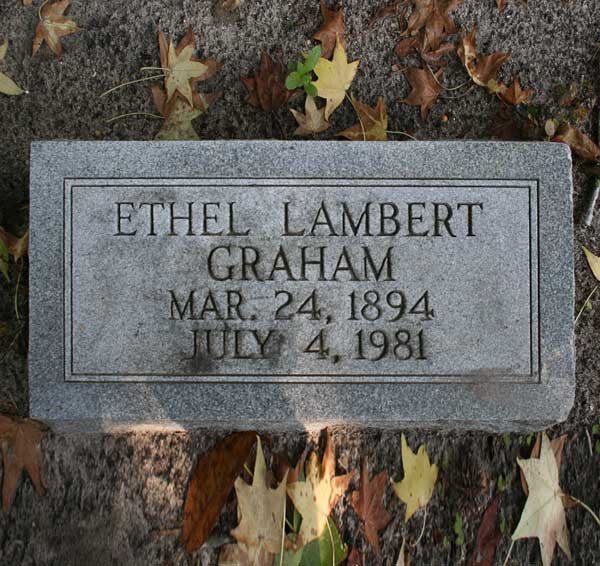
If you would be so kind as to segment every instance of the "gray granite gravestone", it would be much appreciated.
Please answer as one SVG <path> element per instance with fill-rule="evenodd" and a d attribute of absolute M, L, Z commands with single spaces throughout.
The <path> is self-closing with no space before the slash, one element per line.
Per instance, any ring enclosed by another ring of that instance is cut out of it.
<path fill-rule="evenodd" d="M 497 430 L 537 428 L 567 417 L 574 395 L 571 157 L 562 143 L 384 142 L 45 142 L 33 144 L 31 164 L 30 415 L 64 429 L 91 430 L 138 426 L 181 428 L 199 426 L 296 428 L 341 422 L 377 426 L 446 426 Z"/>

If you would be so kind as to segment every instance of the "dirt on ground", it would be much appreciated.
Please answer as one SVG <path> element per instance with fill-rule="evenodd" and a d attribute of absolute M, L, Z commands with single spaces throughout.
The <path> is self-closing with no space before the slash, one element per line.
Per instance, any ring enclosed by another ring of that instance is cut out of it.
<path fill-rule="evenodd" d="M 137 115 L 107 123 L 111 117 L 132 112 L 154 112 L 150 91 L 144 83 L 132 85 L 100 99 L 99 95 L 114 85 L 140 77 L 140 67 L 158 65 L 157 27 L 180 38 L 189 24 L 198 35 L 198 56 L 218 59 L 224 66 L 202 89 L 222 92 L 220 99 L 194 125 L 204 139 L 257 139 L 291 137 L 296 123 L 285 108 L 274 117 L 248 105 L 241 78 L 255 73 L 263 49 L 286 60 L 297 60 L 322 21 L 317 0 L 244 0 L 234 12 L 223 11 L 219 2 L 191 0 L 73 0 L 69 13 L 83 30 L 63 39 L 64 53 L 59 60 L 44 46 L 32 59 L 31 43 L 38 20 L 38 0 L 29 8 L 17 0 L 0 0 L 0 39 L 9 39 L 9 51 L 0 68 L 28 91 L 20 97 L 0 96 L 0 225 L 18 234 L 27 223 L 29 145 L 34 139 L 151 140 L 158 130 L 157 121 Z M 143 565 L 216 564 L 217 550 L 208 545 L 189 558 L 180 543 L 182 506 L 189 475 L 198 455 L 210 448 L 226 431 L 199 430 L 175 434 L 65 435 L 50 433 L 43 443 L 46 494 L 39 498 L 28 478 L 20 484 L 10 513 L 0 513 L 0 565 Z M 533 89 L 532 102 L 546 118 L 558 115 L 570 84 L 577 84 L 580 96 L 588 100 L 599 91 L 599 59 L 594 57 L 600 37 L 600 2 L 596 0 L 508 0 L 502 13 L 493 0 L 466 0 L 453 17 L 463 32 L 476 25 L 480 51 L 511 51 L 511 57 L 499 75 L 505 81 L 518 72 L 524 87 Z M 413 564 L 466 564 L 472 553 L 483 511 L 498 494 L 505 530 L 494 563 L 502 564 L 525 501 L 515 458 L 529 456 L 532 440 L 524 435 L 405 430 L 412 447 L 425 443 L 430 456 L 440 467 L 440 488 L 430 503 L 425 536 L 409 553 Z M 401 31 L 396 18 L 389 18 L 369 28 L 366 23 L 383 2 L 348 0 L 344 3 L 349 56 L 362 62 L 351 92 L 369 105 L 383 95 L 389 109 L 390 129 L 409 131 L 419 139 L 492 139 L 499 123 L 500 101 L 480 87 L 444 93 L 423 124 L 417 108 L 399 102 L 411 89 L 401 70 L 416 60 L 400 60 L 392 51 Z M 548 432 L 568 435 L 561 472 L 563 490 L 600 510 L 600 454 L 595 453 L 592 426 L 597 422 L 600 393 L 600 302 L 576 324 L 577 396 L 569 419 Z M 0 337 L 0 412 L 27 415 L 27 271 L 25 267 L 17 300 L 13 284 L 0 283 L 0 318 L 10 330 Z M 332 430 L 339 473 L 358 468 L 363 457 L 373 472 L 387 469 L 392 478 L 401 479 L 400 432 L 338 427 Z M 595 284 L 579 247 L 581 243 L 600 253 L 600 211 L 589 229 L 578 227 L 585 197 L 593 182 L 582 163 L 574 162 L 576 306 L 580 306 Z M 404 507 L 389 489 L 385 501 L 394 518 L 381 535 L 382 559 L 368 551 L 366 564 L 395 564 L 402 539 L 416 540 L 421 527 L 419 515 L 404 524 Z M 566 511 L 574 564 L 591 565 L 600 562 L 600 528 L 581 507 Z M 345 542 L 368 548 L 347 494 L 335 509 L 334 517 Z M 282 452 L 294 463 L 307 442 L 317 445 L 317 433 L 272 433 L 269 453 Z M 516 542 L 509 564 L 541 564 L 538 540 L 530 539 Z M 444 74 L 444 84 L 452 89 L 469 79 L 455 55 Z M 321 136 L 327 138 L 357 121 L 348 103 L 335 114 L 332 130 Z M 235 524 L 235 501 L 231 498 L 215 532 L 225 536 Z M 597 109 L 580 126 L 596 139 Z M 462 545 L 453 526 L 458 512 L 463 522 L 465 541 Z M 554 564 L 569 563 L 557 549 Z M 291 104 L 301 109 L 301 98 Z"/>

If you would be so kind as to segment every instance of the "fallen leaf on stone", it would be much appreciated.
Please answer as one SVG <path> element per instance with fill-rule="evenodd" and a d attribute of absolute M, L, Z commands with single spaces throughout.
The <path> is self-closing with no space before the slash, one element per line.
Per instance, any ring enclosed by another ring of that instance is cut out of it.
<path fill-rule="evenodd" d="M 399 482 L 391 482 L 396 493 L 402 502 L 406 503 L 406 508 L 405 521 L 408 521 L 417 510 L 426 506 L 432 497 L 438 473 L 438 467 L 434 464 L 430 464 L 429 458 L 424 445 L 419 447 L 417 454 L 414 454 L 408 445 L 404 434 L 402 434 L 401 443 L 402 460 L 404 472 L 404 478 Z"/>
<path fill-rule="evenodd" d="M 190 25 L 185 35 L 176 48 L 171 37 L 168 41 L 166 35 L 159 29 L 158 34 L 161 67 L 166 76 L 165 85 L 167 97 L 166 104 L 174 104 L 175 97 L 180 97 L 191 106 L 195 105 L 193 101 L 194 87 L 198 82 L 206 80 L 213 76 L 221 67 L 220 63 L 212 59 L 202 60 L 193 57 L 195 49 L 195 35 Z"/>
<path fill-rule="evenodd" d="M 493 93 L 498 93 L 500 89 L 496 76 L 500 68 L 510 57 L 510 53 L 497 52 L 487 55 L 478 54 L 476 48 L 476 27 L 467 35 L 462 37 L 457 52 L 471 79 L 478 85 L 486 88 Z"/>
<path fill-rule="evenodd" d="M 500 97 L 504 102 L 517 106 L 525 102 L 530 97 L 533 92 L 533 89 L 525 90 L 522 89 L 520 83 L 519 78 L 515 77 L 510 85 L 499 84 L 499 91 L 498 93 Z"/>
<path fill-rule="evenodd" d="M 434 75 L 428 68 L 422 69 L 411 67 L 403 71 L 410 84 L 412 89 L 407 98 L 400 101 L 410 105 L 420 106 L 422 121 L 426 120 L 429 110 L 436 101 L 442 91 L 442 87 L 439 82 L 443 73 L 443 69 L 439 69 Z"/>
<path fill-rule="evenodd" d="M 159 131 L 155 137 L 156 140 L 198 140 L 200 139 L 191 122 L 203 114 L 204 114 L 210 105 L 220 95 L 216 93 L 210 94 L 193 92 L 193 99 L 194 103 L 191 107 L 180 98 L 176 98 L 173 104 L 166 104 L 167 97 L 166 93 L 159 85 L 155 85 L 151 88 L 155 106 L 158 113 L 164 117 L 164 121 Z"/>
<path fill-rule="evenodd" d="M 256 433 L 245 431 L 231 434 L 219 442 L 208 452 L 200 457 L 193 471 L 187 491 L 184 507 L 184 515 L 182 529 L 182 541 L 187 551 L 191 553 L 202 545 L 208 537 L 218 518 L 220 513 L 249 454 L 256 441 Z"/>
<path fill-rule="evenodd" d="M 314 97 L 307 95 L 305 103 L 305 112 L 304 114 L 294 109 L 290 109 L 290 110 L 299 126 L 295 131 L 293 135 L 306 135 L 320 133 L 326 130 L 330 127 L 330 123 L 325 118 L 325 108 L 318 108 Z"/>
<path fill-rule="evenodd" d="M 408 56 L 411 52 L 419 46 L 419 38 L 416 36 L 411 36 L 399 40 L 396 44 L 394 50 L 395 54 L 400 58 Z"/>
<path fill-rule="evenodd" d="M 271 112 L 285 105 L 298 91 L 294 90 L 288 90 L 285 84 L 286 75 L 284 65 L 279 61 L 274 61 L 268 53 L 263 51 L 261 55 L 259 72 L 253 77 L 242 78 L 242 81 L 249 93 L 247 100 L 251 105 L 260 108 L 266 112 Z"/>
<path fill-rule="evenodd" d="M 600 159 L 600 147 L 593 142 L 593 140 L 576 128 L 569 124 L 565 124 L 559 128 L 553 141 L 567 143 L 574 152 L 582 159 L 591 161 Z"/>
<path fill-rule="evenodd" d="M 320 537 L 327 525 L 328 518 L 338 499 L 344 494 L 355 474 L 351 473 L 340 476 L 335 476 L 335 460 L 330 432 L 327 430 L 327 441 L 325 451 L 320 466 L 316 453 L 313 452 L 306 466 L 306 480 L 288 484 L 287 491 L 295 507 L 302 517 L 302 521 L 299 534 L 300 545 L 304 545 Z"/>
<path fill-rule="evenodd" d="M 0 239 L 4 244 L 8 252 L 13 258 L 15 262 L 18 261 L 28 253 L 29 235 L 29 227 L 21 237 L 17 237 L 0 227 Z"/>
<path fill-rule="evenodd" d="M 409 17 L 407 29 L 403 33 L 406 35 L 415 35 L 423 29 L 428 46 L 432 50 L 436 50 L 444 39 L 449 35 L 456 32 L 456 25 L 448 13 L 454 10 L 461 4 L 463 0 L 413 0 L 413 11 Z"/>
<path fill-rule="evenodd" d="M 24 92 L 11 78 L 4 74 L 0 72 L 0 93 L 7 95 L 14 96 L 22 94 Z M 6 41 L 0 45 L 0 62 L 3 61 L 6 55 L 8 47 L 8 42 Z"/>
<path fill-rule="evenodd" d="M 534 537 L 539 539 L 543 565 L 547 566 L 551 564 L 555 546 L 557 542 L 569 559 L 571 559 L 565 513 L 562 499 L 564 495 L 559 484 L 559 472 L 555 456 L 546 433 L 542 433 L 540 454 L 538 458 L 521 459 L 517 458 L 517 462 L 524 474 L 529 490 L 528 497 L 519 522 L 512 536 L 512 541 L 524 538 Z"/>
<path fill-rule="evenodd" d="M 591 270 L 595 278 L 600 282 L 600 257 L 593 254 L 590 250 L 583 246 L 582 247 Z"/>
<path fill-rule="evenodd" d="M 38 23 L 32 47 L 32 56 L 35 56 L 42 45 L 44 40 L 57 57 L 60 57 L 62 53 L 62 47 L 60 38 L 80 31 L 80 29 L 76 23 L 63 15 L 69 6 L 71 0 L 59 0 L 57 1 L 44 4 L 40 11 L 40 20 Z"/>
<path fill-rule="evenodd" d="M 370 481 L 366 460 L 363 460 L 360 483 L 359 489 L 353 492 L 351 498 L 352 505 L 358 516 L 363 522 L 367 539 L 378 557 L 380 555 L 379 532 L 389 524 L 391 517 L 383 505 L 383 499 L 385 487 L 388 481 L 388 476 L 386 471 L 382 471 Z"/>
<path fill-rule="evenodd" d="M 443 56 L 454 51 L 456 48 L 454 44 L 448 42 L 442 44 L 435 50 L 428 50 L 428 51 L 421 49 L 419 51 L 421 57 L 424 62 L 430 65 L 434 65 L 439 66 L 447 64 L 442 60 Z"/>
<path fill-rule="evenodd" d="M 286 495 L 287 476 L 282 481 L 276 489 L 271 489 L 267 484 L 265 460 L 260 439 L 258 439 L 255 464 L 252 483 L 248 485 L 243 479 L 237 478 L 234 483 L 237 497 L 239 524 L 231 533 L 237 541 L 242 543 L 248 548 L 263 548 L 274 555 L 281 551 L 283 531 L 283 523 Z"/>
<path fill-rule="evenodd" d="M 238 544 L 227 544 L 222 547 L 219 557 L 218 566 L 274 566 L 273 555 L 267 551 L 262 547 L 254 548 L 250 548 L 240 543 Z"/>
<path fill-rule="evenodd" d="M 499 11 L 501 12 L 505 9 L 506 5 L 506 0 L 496 0 L 496 4 Z"/>
<path fill-rule="evenodd" d="M 0 415 L 0 446 L 2 450 L 3 460 L 2 499 L 3 511 L 8 512 L 12 503 L 17 486 L 23 470 L 28 473 L 38 494 L 42 496 L 45 483 L 41 472 L 42 458 L 40 443 L 48 429 L 46 425 L 37 421 L 4 415 Z"/>
<path fill-rule="evenodd" d="M 383 97 L 379 97 L 377 104 L 374 109 L 352 97 L 353 105 L 359 117 L 359 123 L 337 134 L 353 141 L 387 141 L 388 117 Z"/>
<path fill-rule="evenodd" d="M 396 16 L 399 12 L 401 7 L 403 7 L 405 3 L 405 0 L 398 0 L 390 4 L 385 5 L 379 8 L 375 13 L 369 20 L 367 24 L 367 28 L 371 28 L 381 21 L 389 17 Z"/>
<path fill-rule="evenodd" d="M 318 80 L 312 83 L 315 87 L 320 98 L 326 99 L 325 118 L 327 121 L 335 109 L 342 103 L 358 69 L 359 61 L 348 63 L 345 48 L 338 39 L 332 61 L 326 59 L 321 57 L 315 67 L 314 71 L 318 78 Z"/>
<path fill-rule="evenodd" d="M 329 9 L 323 0 L 321 0 L 320 8 L 324 21 L 319 30 L 313 35 L 313 39 L 321 42 L 321 57 L 329 59 L 334 51 L 338 37 L 341 45 L 346 49 L 345 34 L 346 30 L 343 17 L 343 9 L 333 10 Z"/>
<path fill-rule="evenodd" d="M 496 497 L 484 512 L 477 534 L 475 549 L 469 561 L 469 566 L 493 566 L 496 549 L 502 537 L 497 525 L 497 517 L 498 513 L 499 499 Z"/>

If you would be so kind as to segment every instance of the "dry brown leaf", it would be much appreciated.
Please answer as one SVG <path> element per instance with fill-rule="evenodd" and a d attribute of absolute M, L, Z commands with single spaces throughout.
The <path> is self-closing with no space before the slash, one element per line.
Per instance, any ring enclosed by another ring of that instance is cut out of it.
<path fill-rule="evenodd" d="M 18 261 L 28 253 L 29 239 L 29 229 L 28 227 L 22 237 L 17 237 L 0 227 L 0 240 L 2 240 L 9 253 L 13 258 L 16 263 Z"/>
<path fill-rule="evenodd" d="M 506 0 L 496 0 L 496 3 L 497 9 L 501 12 L 505 9 L 506 5 Z"/>
<path fill-rule="evenodd" d="M 379 532 L 389 524 L 391 517 L 383 505 L 383 499 L 385 487 L 388 481 L 388 476 L 386 471 L 382 471 L 369 481 L 369 474 L 366 460 L 363 460 L 361 475 L 361 481 L 359 489 L 353 492 L 351 498 L 351 503 L 357 514 L 364 524 L 366 537 L 378 557 L 380 555 Z"/>
<path fill-rule="evenodd" d="M 434 76 L 428 68 L 422 69 L 411 67 L 404 71 L 412 89 L 407 98 L 400 101 L 410 105 L 420 106 L 422 121 L 426 120 L 429 110 L 436 101 L 442 91 L 442 87 L 439 82 L 443 73 L 443 69 L 439 69 Z"/>
<path fill-rule="evenodd" d="M 366 27 L 370 28 L 374 27 L 376 24 L 385 19 L 399 14 L 400 8 L 404 6 L 406 2 L 405 0 L 396 0 L 390 4 L 380 7 L 375 13 L 369 20 Z"/>
<path fill-rule="evenodd" d="M 307 95 L 305 103 L 305 112 L 304 114 L 294 109 L 289 109 L 299 126 L 294 132 L 294 135 L 308 135 L 322 132 L 328 129 L 331 125 L 325 118 L 325 107 L 319 108 L 317 106 L 314 97 Z"/>
<path fill-rule="evenodd" d="M 299 542 L 304 545 L 320 537 L 326 527 L 329 515 L 339 498 L 344 494 L 355 474 L 354 472 L 340 476 L 335 476 L 335 461 L 330 431 L 327 431 L 327 441 L 324 455 L 320 466 L 316 453 L 313 452 L 306 466 L 306 480 L 289 484 L 287 488 L 288 494 L 302 517 L 302 521 L 299 534 Z"/>
<path fill-rule="evenodd" d="M 439 66 L 442 64 L 446 64 L 442 59 L 443 56 L 455 50 L 455 45 L 451 43 L 447 42 L 442 44 L 435 50 L 424 51 L 422 48 L 419 52 L 423 61 L 430 65 L 435 65 Z"/>
<path fill-rule="evenodd" d="M 533 92 L 532 88 L 524 91 L 521 87 L 520 82 L 518 77 L 514 77 L 512 82 L 509 86 L 499 83 L 499 91 L 498 93 L 500 97 L 504 102 L 517 106 L 525 102 L 530 97 Z"/>
<path fill-rule="evenodd" d="M 569 124 L 565 124 L 559 128 L 557 133 L 553 140 L 559 142 L 567 143 L 574 152 L 582 159 L 592 161 L 600 159 L 600 147 L 593 142 L 593 140 L 576 128 Z"/>
<path fill-rule="evenodd" d="M 191 553 L 202 545 L 208 537 L 218 518 L 220 513 L 249 454 L 256 441 L 256 433 L 244 431 L 231 434 L 219 442 L 208 452 L 200 457 L 193 471 L 187 491 L 184 507 L 184 515 L 182 529 L 182 541 L 187 551 Z"/>
<path fill-rule="evenodd" d="M 62 53 L 62 47 L 60 38 L 80 31 L 80 29 L 74 21 L 64 16 L 64 12 L 69 8 L 70 0 L 59 0 L 57 1 L 48 3 L 43 6 L 40 11 L 40 20 L 37 25 L 32 47 L 32 56 L 35 56 L 42 45 L 45 41 L 50 49 L 54 52 L 57 57 L 60 57 Z"/>
<path fill-rule="evenodd" d="M 359 123 L 337 134 L 353 141 L 387 141 L 388 117 L 383 97 L 379 97 L 376 106 L 373 108 L 359 101 L 352 96 L 353 105 L 359 117 Z"/>
<path fill-rule="evenodd" d="M 456 25 L 448 13 L 454 10 L 461 4 L 463 0 L 413 0 L 413 11 L 410 16 L 408 22 L 408 26 L 403 35 L 414 35 L 424 30 L 425 37 L 427 42 L 428 48 L 435 51 L 446 37 L 456 32 Z"/>
<path fill-rule="evenodd" d="M 496 76 L 500 68 L 506 61 L 510 57 L 510 53 L 506 53 L 498 52 L 487 55 L 478 54 L 476 48 L 476 27 L 467 35 L 462 37 L 457 52 L 469 75 L 476 84 L 486 88 L 491 92 L 496 93 L 500 91 L 500 86 L 496 80 Z"/>
<path fill-rule="evenodd" d="M 165 85 L 167 97 L 166 104 L 174 104 L 174 98 L 179 97 L 190 106 L 194 106 L 194 99 L 195 85 L 200 81 L 206 80 L 213 76 L 221 67 L 220 63 L 212 59 L 202 60 L 192 57 L 195 50 L 195 35 L 190 25 L 185 35 L 176 48 L 171 37 L 167 42 L 167 36 L 159 29 L 158 36 L 161 66 L 165 73 Z"/>
<path fill-rule="evenodd" d="M 253 106 L 260 108 L 266 112 L 271 112 L 285 105 L 298 91 L 291 91 L 286 88 L 285 83 L 285 69 L 283 64 L 279 61 L 274 61 L 268 53 L 263 51 L 261 55 L 260 68 L 258 73 L 253 77 L 242 78 L 242 81 L 248 91 L 247 101 Z"/>
<path fill-rule="evenodd" d="M 12 503 L 17 486 L 23 470 L 28 473 L 38 494 L 42 496 L 45 483 L 41 472 L 42 458 L 40 443 L 49 428 L 44 424 L 37 421 L 4 415 L 0 415 L 0 446 L 2 450 L 3 460 L 2 499 L 3 511 L 8 512 Z"/>
<path fill-rule="evenodd" d="M 469 561 L 469 566 L 493 566 L 496 549 L 502 537 L 501 533 L 497 525 L 497 519 L 499 503 L 498 497 L 496 497 L 484 512 L 477 534 L 475 549 Z"/>
<path fill-rule="evenodd" d="M 408 56 L 411 52 L 419 46 L 419 38 L 416 36 L 411 36 L 399 40 L 396 44 L 394 50 L 395 54 L 400 58 Z"/>
<path fill-rule="evenodd" d="M 336 44 L 336 40 L 339 36 L 339 40 L 344 49 L 346 48 L 345 34 L 346 30 L 343 17 L 343 8 L 336 10 L 332 10 L 328 8 L 323 0 L 321 0 L 320 7 L 324 21 L 320 29 L 313 35 L 313 39 L 321 42 L 321 57 L 328 59 L 333 54 Z"/>

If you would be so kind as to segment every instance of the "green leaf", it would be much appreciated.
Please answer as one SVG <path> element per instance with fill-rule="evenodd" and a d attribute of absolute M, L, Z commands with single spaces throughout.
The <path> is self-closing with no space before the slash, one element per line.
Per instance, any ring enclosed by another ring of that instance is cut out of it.
<path fill-rule="evenodd" d="M 600 454 L 600 440 L 597 440 L 595 444 L 595 452 L 598 454 Z"/>
<path fill-rule="evenodd" d="M 302 86 L 302 77 L 297 71 L 293 71 L 295 72 L 290 73 L 286 79 L 285 85 L 288 90 L 293 90 Z"/>
<path fill-rule="evenodd" d="M 316 97 L 318 93 L 317 89 L 314 85 L 313 83 L 310 83 L 304 87 L 306 93 L 310 96 Z"/>
<path fill-rule="evenodd" d="M 312 71 L 315 67 L 318 61 L 321 56 L 321 46 L 315 46 L 305 57 L 305 61 L 304 65 L 307 73 L 308 72 Z"/>
<path fill-rule="evenodd" d="M 297 63 L 292 61 L 293 62 L 288 62 L 287 68 L 290 73 L 296 71 L 297 69 Z"/>
<path fill-rule="evenodd" d="M 462 521 L 461 515 L 457 512 L 455 515 L 455 519 L 453 527 L 456 535 L 456 539 L 455 541 L 458 546 L 462 546 L 465 542 L 465 538 Z"/>
<path fill-rule="evenodd" d="M 592 427 L 592 434 L 597 435 L 599 432 L 600 434 L 600 424 L 594 424 Z"/>
<path fill-rule="evenodd" d="M 9 252 L 7 247 L 4 241 L 0 237 L 0 270 L 8 282 L 10 281 L 8 269 L 9 256 Z"/>

